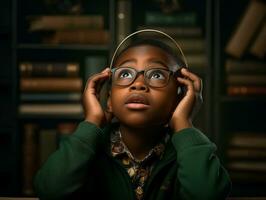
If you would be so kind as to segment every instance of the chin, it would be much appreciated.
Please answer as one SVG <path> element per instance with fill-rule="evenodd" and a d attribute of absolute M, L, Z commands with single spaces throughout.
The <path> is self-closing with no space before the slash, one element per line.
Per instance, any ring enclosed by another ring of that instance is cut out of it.
<path fill-rule="evenodd" d="M 134 116 L 136 117 L 127 117 L 126 119 L 120 120 L 118 117 L 118 121 L 123 124 L 129 127 L 136 128 L 145 128 L 149 127 L 156 126 L 164 125 L 168 123 L 168 120 L 162 120 L 162 118 L 156 120 L 154 119 L 149 119 L 142 117 L 137 116 L 139 117 Z"/>

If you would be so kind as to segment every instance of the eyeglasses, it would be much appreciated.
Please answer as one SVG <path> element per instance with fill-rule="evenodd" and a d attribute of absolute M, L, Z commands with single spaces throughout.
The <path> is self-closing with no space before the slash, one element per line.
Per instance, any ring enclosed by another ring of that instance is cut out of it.
<path fill-rule="evenodd" d="M 170 75 L 175 75 L 177 72 L 172 71 L 167 69 L 157 68 L 152 68 L 144 70 L 138 71 L 134 68 L 130 67 L 119 67 L 111 69 L 112 75 L 112 83 L 119 86 L 127 86 L 133 83 L 139 74 L 143 74 L 145 83 L 150 86 L 153 87 L 157 88 L 164 87 L 168 84 L 170 77 Z"/>

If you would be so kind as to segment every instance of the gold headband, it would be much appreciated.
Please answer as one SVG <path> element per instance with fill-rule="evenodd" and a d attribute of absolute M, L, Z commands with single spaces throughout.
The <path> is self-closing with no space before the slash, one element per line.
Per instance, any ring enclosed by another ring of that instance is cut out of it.
<path fill-rule="evenodd" d="M 181 54 L 183 62 L 184 62 L 186 68 L 188 68 L 187 60 L 180 46 L 176 41 L 175 39 L 174 39 L 169 35 L 161 31 L 154 29 L 142 29 L 144 30 L 140 30 L 132 33 L 125 37 L 119 44 L 115 50 L 112 57 L 109 68 L 111 69 L 113 65 L 114 60 L 119 49 L 124 43 L 126 41 L 133 36 L 140 33 L 151 32 L 158 33 L 164 36 L 165 36 L 173 42 Z"/>

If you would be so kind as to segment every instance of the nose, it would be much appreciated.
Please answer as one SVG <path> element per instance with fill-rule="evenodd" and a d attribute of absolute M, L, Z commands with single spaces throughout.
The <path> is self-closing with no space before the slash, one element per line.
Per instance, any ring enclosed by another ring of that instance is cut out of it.
<path fill-rule="evenodd" d="M 130 85 L 130 89 L 133 90 L 137 90 L 146 91 L 148 90 L 148 86 L 147 86 L 144 78 L 144 74 L 142 73 L 143 74 L 139 74 L 132 84 Z"/>

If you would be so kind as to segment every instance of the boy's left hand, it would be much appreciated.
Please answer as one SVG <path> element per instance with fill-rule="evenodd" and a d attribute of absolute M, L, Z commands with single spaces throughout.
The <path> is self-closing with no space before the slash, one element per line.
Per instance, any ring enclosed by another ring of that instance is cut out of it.
<path fill-rule="evenodd" d="M 192 127 L 192 122 L 195 115 L 198 112 L 201 105 L 203 101 L 202 94 L 202 81 L 198 76 L 193 73 L 189 72 L 188 69 L 184 68 L 180 70 L 183 77 L 177 77 L 177 81 L 186 87 L 186 92 L 185 94 L 178 104 L 174 112 L 170 121 L 170 125 L 176 132 L 181 130 L 182 129 Z"/>

